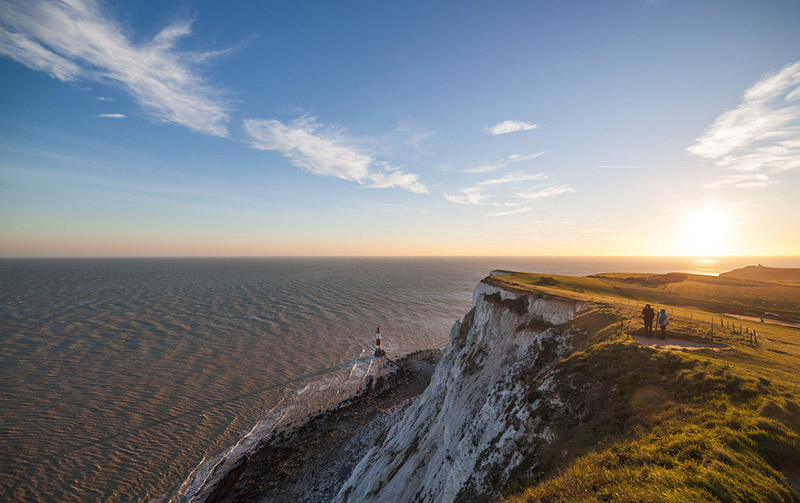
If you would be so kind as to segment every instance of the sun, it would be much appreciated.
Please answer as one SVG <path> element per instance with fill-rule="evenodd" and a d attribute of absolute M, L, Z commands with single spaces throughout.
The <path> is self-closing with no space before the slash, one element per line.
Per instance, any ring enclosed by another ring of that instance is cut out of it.
<path fill-rule="evenodd" d="M 732 251 L 734 226 L 733 220 L 729 214 L 712 206 L 688 212 L 685 217 L 681 229 L 679 240 L 676 244 L 682 255 L 698 257 L 709 257 L 730 255 Z"/>

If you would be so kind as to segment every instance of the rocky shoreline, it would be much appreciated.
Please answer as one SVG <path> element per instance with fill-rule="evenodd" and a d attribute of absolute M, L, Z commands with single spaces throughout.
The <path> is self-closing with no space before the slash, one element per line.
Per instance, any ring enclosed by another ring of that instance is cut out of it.
<path fill-rule="evenodd" d="M 330 501 L 339 490 L 365 452 L 373 445 L 383 440 L 390 427 L 398 421 L 403 410 L 424 391 L 442 354 L 440 349 L 418 351 L 387 363 L 398 367 L 389 375 L 369 382 L 365 391 L 334 409 L 317 415 L 295 428 L 284 431 L 258 447 L 250 454 L 237 461 L 206 499 L 206 503 L 242 502 L 247 503 L 283 503 L 296 502 L 319 503 Z"/>

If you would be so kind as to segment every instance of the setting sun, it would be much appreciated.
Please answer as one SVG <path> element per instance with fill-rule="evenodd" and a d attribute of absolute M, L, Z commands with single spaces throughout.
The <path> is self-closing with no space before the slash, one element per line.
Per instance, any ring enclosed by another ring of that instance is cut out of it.
<path fill-rule="evenodd" d="M 710 206 L 687 213 L 684 219 L 678 243 L 679 253 L 683 255 L 708 257 L 734 254 L 734 242 L 732 238 L 734 222 L 729 213 Z"/>

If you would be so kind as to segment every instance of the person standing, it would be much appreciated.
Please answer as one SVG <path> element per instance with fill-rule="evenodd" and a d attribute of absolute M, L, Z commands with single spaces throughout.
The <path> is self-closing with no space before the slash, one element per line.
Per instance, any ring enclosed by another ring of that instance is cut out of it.
<path fill-rule="evenodd" d="M 667 326 L 669 322 L 668 316 L 666 310 L 663 308 L 661 308 L 658 317 L 658 325 L 661 331 L 661 339 L 665 339 L 665 331 Z"/>
<path fill-rule="evenodd" d="M 642 315 L 643 317 L 646 334 L 646 336 L 653 336 L 653 321 L 655 316 L 655 312 L 653 308 L 648 304 L 646 304 L 642 311 Z"/>

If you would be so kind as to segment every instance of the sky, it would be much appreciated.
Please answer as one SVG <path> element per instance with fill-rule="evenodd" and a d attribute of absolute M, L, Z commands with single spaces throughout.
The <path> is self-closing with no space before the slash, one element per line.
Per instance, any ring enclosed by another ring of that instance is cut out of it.
<path fill-rule="evenodd" d="M 491 255 L 606 256 L 800 256 L 800 5 L 796 0 L 702 1 L 659 0 L 475 2 L 371 1 L 222 2 L 188 1 L 0 0 L 0 257 L 90 256 Z"/>

